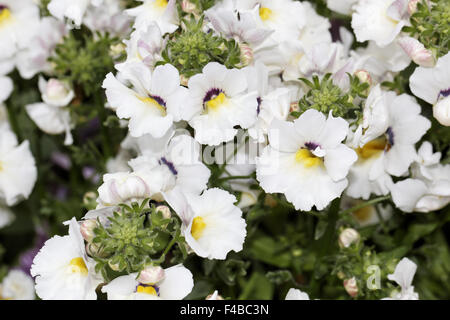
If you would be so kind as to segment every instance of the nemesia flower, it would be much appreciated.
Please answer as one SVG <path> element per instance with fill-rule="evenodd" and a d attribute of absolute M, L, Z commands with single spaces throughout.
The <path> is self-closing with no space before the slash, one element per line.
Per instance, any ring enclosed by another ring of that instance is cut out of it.
<path fill-rule="evenodd" d="M 155 283 L 140 283 L 137 279 L 138 273 L 133 273 L 116 278 L 106 285 L 102 287 L 102 292 L 106 293 L 108 300 L 157 300 L 161 299 L 166 300 L 181 300 L 191 292 L 194 285 L 192 273 L 186 268 L 180 264 L 163 270 L 164 272 L 164 278 Z"/>
<path fill-rule="evenodd" d="M 308 211 L 314 206 L 319 210 L 324 209 L 334 198 L 339 197 L 348 184 L 346 177 L 351 166 L 357 159 L 356 153 L 341 142 L 346 138 L 348 130 L 348 124 L 343 118 L 334 118 L 331 113 L 327 118 L 321 113 L 313 109 L 309 109 L 293 122 L 281 121 L 274 120 L 269 131 L 269 145 L 264 149 L 263 153 L 257 160 L 257 178 L 262 188 L 269 193 L 283 193 L 288 201 L 292 203 L 297 210 Z"/>
<path fill-rule="evenodd" d="M 181 192 L 177 194 L 173 193 L 165 199 L 180 217 L 183 223 L 183 232 L 187 243 L 197 255 L 204 258 L 213 259 L 224 260 L 231 250 L 238 252 L 242 250 L 246 234 L 246 223 L 242 216 L 242 211 L 234 205 L 236 198 L 226 191 L 216 188 L 205 190 L 200 196 L 190 195 L 185 195 Z"/>
<path fill-rule="evenodd" d="M 439 162 L 441 157 L 441 153 L 433 153 L 431 143 L 425 141 L 418 150 L 418 159 L 412 166 L 412 170 L 411 178 L 400 181 L 391 186 L 392 199 L 395 205 L 405 212 L 427 212 L 439 210 L 447 205 L 450 201 L 450 164 L 442 165 Z"/>
<path fill-rule="evenodd" d="M 309 295 L 306 293 L 301 291 L 301 290 L 293 288 L 290 288 L 285 298 L 285 300 L 310 300 Z"/>
<path fill-rule="evenodd" d="M 395 294 L 389 298 L 384 298 L 384 300 L 418 300 L 419 298 L 418 294 L 414 290 L 414 286 L 412 286 L 412 282 L 417 268 L 417 266 L 414 262 L 409 259 L 405 257 L 398 263 L 393 274 L 389 274 L 388 277 L 389 280 L 394 281 L 401 287 L 401 292 Z"/>
<path fill-rule="evenodd" d="M 206 189 L 210 175 L 210 171 L 200 160 L 200 145 L 190 136 L 185 134 L 181 134 L 172 138 L 172 135 L 166 136 L 166 140 L 158 151 L 156 147 L 159 143 L 154 143 L 154 139 L 148 136 L 140 137 L 138 143 L 140 146 L 141 155 L 134 159 L 130 160 L 129 164 L 137 174 L 138 173 L 149 185 L 155 180 L 155 176 L 160 176 L 164 178 L 164 183 L 159 191 L 166 194 L 171 192 L 175 188 L 179 188 L 185 193 L 192 193 L 197 195 Z"/>
<path fill-rule="evenodd" d="M 65 145 L 69 145 L 73 143 L 73 139 L 71 133 L 70 113 L 66 106 L 71 102 L 74 97 L 74 92 L 68 85 L 56 79 L 51 79 L 47 82 L 44 78 L 40 77 L 39 80 L 39 87 L 44 103 L 35 103 L 25 106 L 27 112 L 30 117 L 41 130 L 52 135 L 64 133 L 66 135 L 64 143 Z"/>
<path fill-rule="evenodd" d="M 327 7 L 332 10 L 339 13 L 347 15 L 350 15 L 352 12 L 352 7 L 360 0 L 337 0 L 339 1 L 333 0 L 327 0 Z"/>
<path fill-rule="evenodd" d="M 67 18 L 73 21 L 76 26 L 80 26 L 82 22 L 85 13 L 89 5 L 100 6 L 104 0 L 79 0 L 75 1 L 69 0 L 51 0 L 48 4 L 47 8 L 52 15 L 57 18 L 61 20 Z"/>
<path fill-rule="evenodd" d="M 32 276 L 35 277 L 37 295 L 42 299 L 47 300 L 69 300 L 73 299 L 80 300 L 92 300 L 96 299 L 96 294 L 95 289 L 102 280 L 95 274 L 94 267 L 95 263 L 93 259 L 87 256 L 83 239 L 80 232 L 79 226 L 74 217 L 69 223 L 69 234 L 65 236 L 55 236 L 46 241 L 44 245 L 34 259 L 33 264 L 30 271 Z"/>
<path fill-rule="evenodd" d="M 353 8 L 355 11 L 352 16 L 352 27 L 359 42 L 363 42 L 369 40 L 375 41 L 378 46 L 383 47 L 391 43 L 400 32 L 402 28 L 406 25 L 409 18 L 407 10 L 408 0 L 360 0 L 355 4 Z"/>
<path fill-rule="evenodd" d="M 20 270 L 10 270 L 8 274 L 5 277 L 0 285 L 0 299 L 15 300 L 34 300 L 35 298 L 34 282 L 32 278 L 24 272 Z"/>
<path fill-rule="evenodd" d="M 410 78 L 410 88 L 414 95 L 433 105 L 433 115 L 443 126 L 450 126 L 450 53 L 447 54 L 439 58 L 435 66 L 432 68 L 417 67 Z"/>
<path fill-rule="evenodd" d="M 26 79 L 30 79 L 40 72 L 49 72 L 51 69 L 51 65 L 48 59 L 52 54 L 55 47 L 61 41 L 67 30 L 64 23 L 52 17 L 45 17 L 40 20 L 39 26 L 32 32 L 32 36 L 29 42 L 25 46 L 25 48 L 19 51 L 16 56 L 16 62 L 15 62 L 21 76 Z"/>
<path fill-rule="evenodd" d="M 120 74 L 125 81 L 132 84 L 132 89 L 129 88 L 110 73 L 106 77 L 103 83 L 103 88 L 105 88 L 108 101 L 117 114 L 120 119 L 129 119 L 129 128 L 131 136 L 136 137 L 149 133 L 156 138 L 162 137 L 171 127 L 174 121 L 189 120 L 193 113 L 190 107 L 185 104 L 189 101 L 187 89 L 181 86 L 178 70 L 170 64 L 156 67 L 152 74 L 148 67 L 141 62 L 133 62 L 125 65 L 121 70 Z"/>
<path fill-rule="evenodd" d="M 24 199 L 28 198 L 31 193 L 37 178 L 37 170 L 33 156 L 29 148 L 29 141 L 24 141 L 19 145 L 17 138 L 13 132 L 7 127 L 2 127 L 0 130 L 0 201 L 5 202 L 7 206 L 12 206 Z"/>
<path fill-rule="evenodd" d="M 24 47 L 29 41 L 33 34 L 29 30 L 35 30 L 39 23 L 39 9 L 33 1 L 25 0 L 2 0 L 0 3 L 0 46 L 2 49 L 0 52 L 0 62 L 5 59 L 12 58 L 18 50 Z"/>
<path fill-rule="evenodd" d="M 125 11 L 131 16 L 136 17 L 134 27 L 136 29 L 140 29 L 146 26 L 148 21 L 153 21 L 157 23 L 162 33 L 162 34 L 169 33 L 173 33 L 178 27 L 178 15 L 175 0 L 138 0 L 144 4 L 127 10 Z"/>
<path fill-rule="evenodd" d="M 247 91 L 248 85 L 244 71 L 235 69 L 228 69 L 224 66 L 215 62 L 211 62 L 204 67 L 202 74 L 196 74 L 189 79 L 188 85 L 195 113 L 189 123 L 195 130 L 195 139 L 202 144 L 215 145 L 231 140 L 236 135 L 237 131 L 234 127 L 238 125 L 243 128 L 248 128 L 256 122 L 257 108 L 257 95 L 255 91 L 248 93 Z"/>
<path fill-rule="evenodd" d="M 91 30 L 99 32 L 106 32 L 117 35 L 127 35 L 130 30 L 130 23 L 132 19 L 123 10 L 123 5 L 120 0 L 102 0 L 103 2 L 98 6 L 92 6 L 87 10 L 82 22 Z"/>
<path fill-rule="evenodd" d="M 371 116 L 365 118 L 366 122 L 365 130 L 370 133 L 363 142 L 374 137 L 386 127 L 386 123 L 379 120 L 387 118 L 383 113 L 387 111 L 388 124 L 385 132 L 378 137 L 364 144 L 360 143 L 356 150 L 358 155 L 358 162 L 350 169 L 349 178 L 349 186 L 345 193 L 354 198 L 368 199 L 371 193 L 379 195 L 386 195 L 393 182 L 389 175 L 400 176 L 406 173 L 409 167 L 417 157 L 416 151 L 414 146 L 431 126 L 431 122 L 420 114 L 421 108 L 414 99 L 406 94 L 398 96 L 393 92 L 383 93 L 377 89 L 373 89 L 374 96 L 380 94 L 385 96 L 381 100 L 375 99 L 364 108 L 373 108 Z M 386 110 L 383 105 L 387 106 Z"/>

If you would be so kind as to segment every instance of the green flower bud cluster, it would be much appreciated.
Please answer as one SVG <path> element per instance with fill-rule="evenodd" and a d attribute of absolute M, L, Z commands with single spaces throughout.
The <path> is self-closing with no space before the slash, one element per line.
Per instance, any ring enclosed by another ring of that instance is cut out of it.
<path fill-rule="evenodd" d="M 76 86 L 81 87 L 84 93 L 88 96 L 101 90 L 101 85 L 107 73 L 114 70 L 114 63 L 113 59 L 109 54 L 111 45 L 117 42 L 117 39 L 109 38 L 108 34 L 104 35 L 87 33 L 83 33 L 82 30 L 72 30 L 64 39 L 62 43 L 58 44 L 55 50 L 56 55 L 49 59 L 52 64 L 56 76 L 60 79 L 68 81 Z"/>
<path fill-rule="evenodd" d="M 299 112 L 290 113 L 295 117 L 299 116 L 308 109 L 314 109 L 328 115 L 331 110 L 334 116 L 337 117 L 355 118 L 359 119 L 361 112 L 361 98 L 367 98 L 367 93 L 369 86 L 367 82 L 362 82 L 356 77 L 349 75 L 350 84 L 350 88 L 347 93 L 334 84 L 330 74 L 327 74 L 320 80 L 318 76 L 313 76 L 311 81 L 304 78 L 299 79 L 306 85 L 308 92 L 298 101 Z"/>
<path fill-rule="evenodd" d="M 98 222 L 98 226 L 94 230 L 95 236 L 92 241 L 95 251 L 89 250 L 88 251 L 96 261 L 96 271 L 102 273 L 107 279 L 110 272 L 124 272 L 129 273 L 141 271 L 146 265 L 160 265 L 164 260 L 171 247 L 176 243 L 184 243 L 184 238 L 180 236 L 180 224 L 177 218 L 172 216 L 168 218 L 164 216 L 164 212 L 157 210 L 154 206 L 148 207 L 148 200 L 144 200 L 141 204 L 133 203 L 129 206 L 124 204 L 120 205 L 120 210 L 115 212 L 112 217 L 108 217 L 108 223 L 104 224 Z"/>
<path fill-rule="evenodd" d="M 194 74 L 201 73 L 204 66 L 211 62 L 218 62 L 229 68 L 237 67 L 240 63 L 240 49 L 237 43 L 233 40 L 229 40 L 216 36 L 211 33 L 207 33 L 202 30 L 203 22 L 203 17 L 198 22 L 194 20 L 184 21 L 186 27 L 185 30 L 177 32 L 170 38 L 165 49 L 162 54 L 164 61 L 159 62 L 159 64 L 169 63 L 175 66 L 181 74 L 188 78 Z"/>
<path fill-rule="evenodd" d="M 450 0 L 423 0 L 417 3 L 417 8 L 410 18 L 411 26 L 405 26 L 402 30 L 408 33 L 413 37 L 417 37 L 420 42 L 428 49 L 432 51 L 438 58 L 444 55 L 449 51 L 450 45 Z"/>

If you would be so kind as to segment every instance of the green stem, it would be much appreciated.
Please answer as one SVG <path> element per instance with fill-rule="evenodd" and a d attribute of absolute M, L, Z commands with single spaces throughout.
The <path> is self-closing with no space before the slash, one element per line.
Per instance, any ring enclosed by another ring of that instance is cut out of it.
<path fill-rule="evenodd" d="M 107 129 L 104 124 L 106 120 L 106 115 L 103 98 L 101 94 L 96 94 L 95 97 L 95 104 L 97 108 L 97 111 L 100 122 L 100 126 L 102 143 L 102 147 L 104 155 L 105 160 L 108 160 L 111 156 L 112 154 L 110 146 L 111 145 L 110 140 L 110 138 Z"/>
<path fill-rule="evenodd" d="M 218 179 L 218 181 L 222 182 L 230 180 L 246 179 L 250 179 L 254 178 L 254 176 L 252 173 L 251 175 L 241 176 L 231 176 Z"/>
<path fill-rule="evenodd" d="M 392 197 L 389 195 L 387 196 L 385 196 L 373 199 L 360 204 L 348 209 L 344 210 L 339 213 L 339 215 L 346 215 L 365 207 L 370 206 L 383 201 L 390 199 Z"/>

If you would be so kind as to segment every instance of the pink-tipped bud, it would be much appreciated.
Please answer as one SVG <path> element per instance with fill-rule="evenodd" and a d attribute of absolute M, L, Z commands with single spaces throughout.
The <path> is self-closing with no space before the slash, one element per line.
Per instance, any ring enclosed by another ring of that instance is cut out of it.
<path fill-rule="evenodd" d="M 219 295 L 217 290 L 215 290 L 214 293 L 208 295 L 205 300 L 224 300 L 224 298 L 220 295 Z"/>
<path fill-rule="evenodd" d="M 182 0 L 181 3 L 181 8 L 183 12 L 189 13 L 193 13 L 195 12 L 197 8 L 196 8 L 195 4 L 187 0 Z"/>
<path fill-rule="evenodd" d="M 97 221 L 93 219 L 89 219 L 81 222 L 80 227 L 80 231 L 83 237 L 87 242 L 91 242 L 95 236 L 94 230 L 97 226 Z"/>
<path fill-rule="evenodd" d="M 243 43 L 241 44 L 240 45 L 240 54 L 241 62 L 242 66 L 247 66 L 252 63 L 254 57 L 253 53 L 253 49 L 247 44 Z"/>
<path fill-rule="evenodd" d="M 290 107 L 289 113 L 290 111 L 290 113 L 293 112 L 298 112 L 300 109 L 298 103 L 298 101 L 293 101 L 295 102 L 291 102 Z"/>
<path fill-rule="evenodd" d="M 370 87 L 372 84 L 372 79 L 370 73 L 367 71 L 362 69 L 360 70 L 355 71 L 354 75 L 363 83 L 368 83 Z"/>
<path fill-rule="evenodd" d="M 164 219 L 170 219 L 172 215 L 171 214 L 170 208 L 164 205 L 163 205 L 156 207 L 156 209 L 157 212 L 161 212 Z"/>
<path fill-rule="evenodd" d="M 340 233 L 338 241 L 341 248 L 347 248 L 351 246 L 353 244 L 358 242 L 360 238 L 360 234 L 355 229 L 351 228 L 346 228 Z"/>
<path fill-rule="evenodd" d="M 422 0 L 410 0 L 408 4 L 408 11 L 409 15 L 410 15 L 414 14 L 417 10 L 417 3 Z"/>
<path fill-rule="evenodd" d="M 403 37 L 398 40 L 399 44 L 408 56 L 417 64 L 424 67 L 433 67 L 436 62 L 435 58 L 431 50 L 426 49 L 423 44 L 416 39 L 411 37 Z"/>
<path fill-rule="evenodd" d="M 358 289 L 357 282 L 355 277 L 352 277 L 352 278 L 344 280 L 343 285 L 344 283 L 344 287 L 348 294 L 352 297 L 356 297 L 358 293 Z"/>
<path fill-rule="evenodd" d="M 186 76 L 182 75 L 180 75 L 180 84 L 183 86 L 188 86 L 188 82 L 189 80 Z"/>
<path fill-rule="evenodd" d="M 165 273 L 164 269 L 159 266 L 148 266 L 143 270 L 142 270 L 139 276 L 138 280 L 140 283 L 147 284 L 155 284 L 159 282 L 165 278 Z"/>

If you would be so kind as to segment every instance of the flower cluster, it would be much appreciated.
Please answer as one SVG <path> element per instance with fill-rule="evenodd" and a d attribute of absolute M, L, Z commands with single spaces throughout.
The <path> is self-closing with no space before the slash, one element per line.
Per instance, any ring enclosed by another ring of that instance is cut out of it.
<path fill-rule="evenodd" d="M 66 1 L 0 0 L 0 187 L 0 227 L 20 224 L 23 217 L 13 221 L 17 207 L 29 213 L 30 229 L 43 230 L 45 241 L 35 240 L 32 259 L 25 271 L 0 269 L 0 298 L 41 299 L 168 299 L 279 298 L 298 301 L 313 298 L 418 299 L 423 289 L 427 298 L 443 297 L 450 274 L 450 247 L 443 234 L 450 201 L 450 101 L 449 4 L 447 0 L 343 0 L 339 1 L 237 0 L 90 0 Z M 415 289 L 412 284 L 418 263 L 431 259 L 430 246 L 438 247 L 445 266 L 424 267 Z M 446 282 L 440 290 L 432 279 L 441 277 Z M 60 237 L 62 226 L 68 227 L 68 233 Z"/>

